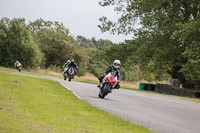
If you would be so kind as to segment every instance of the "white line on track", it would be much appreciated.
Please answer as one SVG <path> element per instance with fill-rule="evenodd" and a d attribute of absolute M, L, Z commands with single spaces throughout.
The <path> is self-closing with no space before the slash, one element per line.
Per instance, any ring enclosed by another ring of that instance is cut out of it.
<path fill-rule="evenodd" d="M 69 90 L 77 97 L 81 100 L 82 100 L 82 98 L 74 92 L 68 87 L 61 82 L 62 81 L 57 80 L 62 86 Z"/>

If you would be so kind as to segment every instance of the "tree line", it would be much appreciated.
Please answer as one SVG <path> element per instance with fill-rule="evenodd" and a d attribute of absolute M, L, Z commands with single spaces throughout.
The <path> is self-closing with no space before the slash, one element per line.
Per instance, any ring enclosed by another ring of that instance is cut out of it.
<path fill-rule="evenodd" d="M 102 32 L 109 31 L 114 34 L 134 34 L 134 39 L 125 42 L 126 47 L 131 51 L 127 59 L 127 63 L 133 67 L 138 66 L 141 71 L 146 79 L 153 80 L 161 80 L 167 76 L 177 79 L 179 79 L 185 88 L 193 88 L 200 89 L 200 20 L 200 4 L 199 0 L 149 0 L 148 2 L 144 0 L 105 0 L 98 3 L 102 6 L 115 6 L 115 11 L 122 16 L 120 16 L 117 21 L 112 21 L 107 18 L 103 16 L 100 20 L 102 24 L 98 26 L 102 31 Z M 138 29 L 137 27 L 138 22 L 142 26 Z"/>
<path fill-rule="evenodd" d="M 113 44 L 111 41 L 102 39 L 96 40 L 95 37 L 88 39 L 80 35 L 74 38 L 69 34 L 69 29 L 65 28 L 63 24 L 58 22 L 46 21 L 41 18 L 33 22 L 29 21 L 27 25 L 25 18 L 15 18 L 11 20 L 5 17 L 0 20 L 0 65 L 7 67 L 13 67 L 16 60 L 20 61 L 23 65 L 24 68 L 30 68 L 34 69 L 39 67 L 45 69 L 50 69 L 58 71 L 61 71 L 64 63 L 69 59 L 74 59 L 79 67 L 78 75 L 84 75 L 87 71 L 97 76 L 103 73 L 104 69 L 111 65 L 114 59 L 118 58 L 119 51 L 115 51 L 109 51 L 110 47 L 113 47 L 117 44 Z M 130 74 L 130 70 L 125 76 L 125 70 L 123 75 L 123 80 L 133 81 L 137 79 L 137 75 L 135 71 L 131 71 L 133 75 Z M 114 55 L 109 55 L 110 52 Z"/>

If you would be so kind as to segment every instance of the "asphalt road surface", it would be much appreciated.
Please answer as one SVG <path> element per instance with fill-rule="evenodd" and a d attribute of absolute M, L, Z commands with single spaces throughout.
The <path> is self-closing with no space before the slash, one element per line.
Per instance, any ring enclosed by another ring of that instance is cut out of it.
<path fill-rule="evenodd" d="M 195 102 L 173 97 L 165 96 L 161 95 L 135 91 L 127 90 L 123 89 L 115 90 L 103 99 L 99 99 L 98 94 L 99 90 L 96 85 L 92 84 L 76 82 L 72 80 L 72 82 L 65 81 L 62 79 L 46 76 L 39 76 L 31 75 L 20 73 L 9 72 L 9 73 L 22 75 L 34 77 L 44 78 L 56 81 L 70 90 L 80 99 L 86 101 L 93 106 L 115 115 L 123 119 L 135 124 L 142 125 L 150 130 L 162 133 L 200 133 L 200 103 Z"/>

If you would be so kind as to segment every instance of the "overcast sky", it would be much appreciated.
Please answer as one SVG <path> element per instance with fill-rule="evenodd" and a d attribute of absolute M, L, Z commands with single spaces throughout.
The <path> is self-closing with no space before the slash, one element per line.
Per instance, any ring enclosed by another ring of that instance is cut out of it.
<path fill-rule="evenodd" d="M 122 42 L 126 39 L 131 39 L 131 35 L 127 36 L 123 35 L 117 36 L 119 35 L 112 35 L 108 32 L 104 33 L 101 33 L 100 29 L 96 25 L 101 24 L 99 20 L 100 17 L 105 16 L 111 19 L 112 20 L 116 20 L 118 16 L 117 15 L 114 11 L 113 12 L 114 7 L 102 7 L 98 4 L 100 0 L 0 0 L 0 19 L 3 17 L 7 17 L 11 19 L 23 17 L 24 18 L 28 21 L 34 21 L 40 18 L 45 19 L 43 20 L 57 21 L 62 22 L 66 28 L 68 28 L 71 34 L 76 37 L 77 35 L 81 35 L 89 39 L 93 37 L 97 39 L 106 39 L 110 40 L 115 43 Z"/>

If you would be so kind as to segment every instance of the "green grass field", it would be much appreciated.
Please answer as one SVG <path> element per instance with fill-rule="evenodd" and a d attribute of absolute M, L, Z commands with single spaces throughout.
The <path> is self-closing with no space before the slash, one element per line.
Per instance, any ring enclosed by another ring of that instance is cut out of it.
<path fill-rule="evenodd" d="M 43 133 L 47 132 L 54 133 L 105 133 L 145 133 L 150 131 L 144 127 L 135 125 L 128 122 L 120 119 L 108 113 L 91 106 L 87 103 L 79 99 L 73 95 L 70 91 L 66 89 L 56 82 L 44 79 L 34 78 L 16 75 L 9 74 L 5 72 L 0 72 L 0 132 L 5 133 Z"/>

